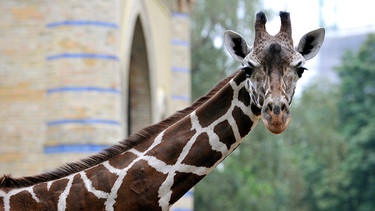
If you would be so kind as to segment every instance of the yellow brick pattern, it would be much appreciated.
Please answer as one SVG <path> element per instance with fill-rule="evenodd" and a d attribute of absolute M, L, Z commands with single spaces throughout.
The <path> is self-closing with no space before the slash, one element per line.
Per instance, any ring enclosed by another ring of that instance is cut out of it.
<path fill-rule="evenodd" d="M 0 174 L 11 173 L 15 175 L 23 175 L 35 172 L 39 172 L 35 164 L 31 164 L 31 162 L 38 161 L 32 158 L 40 157 L 41 151 L 39 147 L 44 141 L 45 126 L 44 122 L 45 100 L 45 82 L 43 76 L 45 63 L 44 59 L 45 51 L 45 42 L 47 37 L 44 31 L 46 8 L 41 1 L 36 1 L 31 4 L 24 1 L 0 1 L 0 41 L 0 140 Z"/>
<path fill-rule="evenodd" d="M 152 94 L 156 95 L 161 89 L 164 104 L 157 104 L 156 96 L 152 96 L 152 104 L 153 121 L 160 120 L 157 114 L 162 110 L 169 114 L 190 104 L 190 47 L 188 5 L 184 0 L 180 6 L 175 0 L 94 0 L 87 2 L 72 0 L 56 1 L 30 0 L 28 1 L 0 1 L 0 154 L 0 174 L 11 174 L 15 176 L 32 175 L 51 170 L 65 163 L 78 160 L 90 154 L 85 152 L 55 153 L 47 153 L 46 148 L 55 146 L 76 144 L 111 145 L 124 138 L 127 107 L 126 99 L 127 91 L 127 67 L 129 56 L 124 54 L 125 49 L 131 49 L 131 30 L 122 27 L 135 27 L 129 20 L 136 20 L 133 8 L 142 7 L 141 11 L 147 35 L 151 59 L 149 61 L 153 71 L 150 75 Z M 192 207 L 192 199 L 184 199 L 177 207 Z M 97 123 L 68 123 L 73 120 L 93 120 Z M 79 58 L 83 55 L 99 55 L 101 58 Z M 182 71 L 174 71 L 175 67 L 184 69 Z M 90 91 L 81 91 L 86 88 Z"/>

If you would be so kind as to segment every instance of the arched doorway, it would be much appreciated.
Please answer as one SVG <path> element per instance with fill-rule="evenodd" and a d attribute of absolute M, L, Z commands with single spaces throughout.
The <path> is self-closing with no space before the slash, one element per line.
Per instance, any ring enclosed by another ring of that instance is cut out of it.
<path fill-rule="evenodd" d="M 128 122 L 128 135 L 132 134 L 138 131 L 152 122 L 151 96 L 150 83 L 149 70 L 148 57 L 145 39 L 141 21 L 139 16 L 136 21 L 132 43 L 129 70 L 128 95 L 128 101 L 127 105 L 128 117 L 127 124 Z"/>

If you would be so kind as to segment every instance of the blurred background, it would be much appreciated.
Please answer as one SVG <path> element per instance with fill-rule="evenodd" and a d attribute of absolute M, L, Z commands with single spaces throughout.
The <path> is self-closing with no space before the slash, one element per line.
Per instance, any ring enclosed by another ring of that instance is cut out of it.
<path fill-rule="evenodd" d="M 174 210 L 375 210 L 375 113 L 375 18 L 372 2 L 365 0 L 349 1 L 327 0 L 283 0 L 279 1 L 261 0 L 94 0 L 86 2 L 76 1 L 8 0 L 0 3 L 0 173 L 21 176 L 38 174 L 87 156 L 115 143 L 146 126 L 159 121 L 180 109 L 187 107 L 198 97 L 203 95 L 219 81 L 240 67 L 224 50 L 222 37 L 226 29 L 237 31 L 245 36 L 248 42 L 252 44 L 255 13 L 261 10 L 267 14 L 267 30 L 272 34 L 277 33 L 280 26 L 278 12 L 282 9 L 291 13 L 294 44 L 306 33 L 321 27 L 326 28 L 326 38 L 319 54 L 305 64 L 307 68 L 297 87 L 297 93 L 291 108 L 292 119 L 288 130 L 280 135 L 271 135 L 261 123 L 244 141 L 241 146 L 181 200 L 175 205 Z"/>

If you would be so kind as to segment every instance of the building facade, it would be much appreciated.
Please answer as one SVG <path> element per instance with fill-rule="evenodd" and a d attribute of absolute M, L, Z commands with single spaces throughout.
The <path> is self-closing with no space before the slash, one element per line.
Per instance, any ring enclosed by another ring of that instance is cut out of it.
<path fill-rule="evenodd" d="M 33 175 L 53 169 L 65 163 L 78 160 L 115 143 L 146 126 L 159 121 L 178 110 L 190 105 L 190 16 L 191 0 L 94 0 L 87 2 L 69 0 L 61 1 L 26 0 L 16 1 L 0 1 L 0 174 L 11 174 L 15 176 Z M 189 210 L 193 206 L 190 199 L 183 199 Z"/>

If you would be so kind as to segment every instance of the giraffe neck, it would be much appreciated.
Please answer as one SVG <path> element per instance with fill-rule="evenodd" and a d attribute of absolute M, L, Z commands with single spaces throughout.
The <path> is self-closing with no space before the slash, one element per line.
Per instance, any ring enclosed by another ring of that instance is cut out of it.
<path fill-rule="evenodd" d="M 6 210 L 15 209 L 39 209 L 48 208 L 63 210 L 67 209 L 100 210 L 126 209 L 131 210 L 166 210 L 184 194 L 188 191 L 214 168 L 240 144 L 242 140 L 255 126 L 260 118 L 260 111 L 251 100 L 250 96 L 245 87 L 245 72 L 241 70 L 224 86 L 212 97 L 193 111 L 159 133 L 151 135 L 149 139 L 140 143 L 128 150 L 94 166 L 59 179 L 39 183 L 29 187 L 11 188 L 0 188 L 0 206 Z"/>
<path fill-rule="evenodd" d="M 245 87 L 245 74 L 241 71 L 234 78 L 206 103 L 191 113 L 191 114 L 164 131 L 160 136 L 160 144 L 147 153 L 164 162 L 170 166 L 166 178 L 162 183 L 159 189 L 159 207 L 166 208 L 175 202 L 204 177 L 209 173 L 240 144 L 243 139 L 256 125 L 260 118 L 260 111 L 252 102 L 249 94 Z"/>

